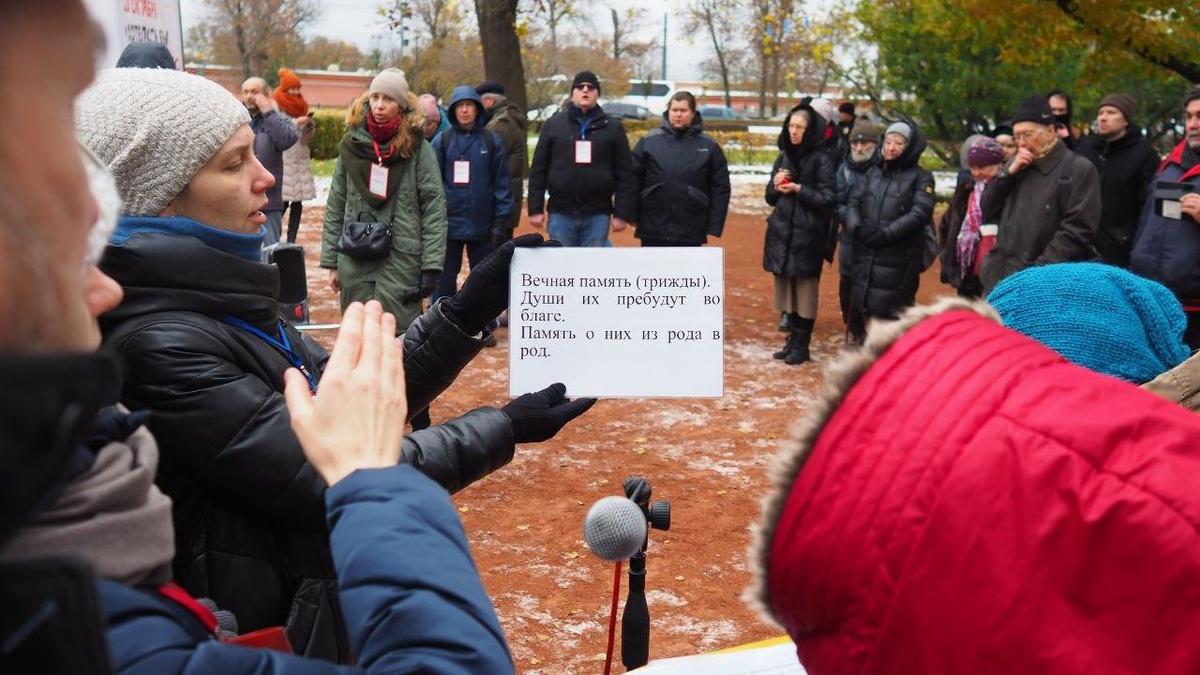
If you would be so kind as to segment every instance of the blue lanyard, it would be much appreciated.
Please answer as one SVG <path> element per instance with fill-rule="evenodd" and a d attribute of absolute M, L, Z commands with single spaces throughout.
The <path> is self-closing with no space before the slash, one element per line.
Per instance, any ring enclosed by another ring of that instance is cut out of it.
<path fill-rule="evenodd" d="M 301 357 L 292 348 L 282 322 L 279 323 L 279 333 L 280 339 L 276 339 L 263 331 L 242 319 L 228 315 L 217 317 L 221 321 L 242 329 L 258 337 L 282 352 L 292 366 L 296 368 L 304 375 L 313 394 L 317 393 L 317 378 L 307 367 Z"/>

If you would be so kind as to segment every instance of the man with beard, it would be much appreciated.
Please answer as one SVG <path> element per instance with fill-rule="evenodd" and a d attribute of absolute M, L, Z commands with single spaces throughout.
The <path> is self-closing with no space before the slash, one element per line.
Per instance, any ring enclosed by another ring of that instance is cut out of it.
<path fill-rule="evenodd" d="M 852 237 L 845 227 L 845 210 L 852 192 L 862 181 L 869 168 L 876 163 L 879 131 L 866 117 L 856 120 L 848 138 L 850 151 L 846 159 L 838 169 L 836 174 L 837 218 L 842 227 L 838 241 L 840 245 L 839 260 L 839 298 L 843 321 L 849 323 L 849 304 L 851 292 L 850 275 Z"/>
<path fill-rule="evenodd" d="M 1081 141 L 1077 151 L 1093 163 L 1100 175 L 1102 208 L 1100 224 L 1095 245 L 1104 262 L 1122 267 L 1128 267 L 1132 239 L 1141 209 L 1149 193 L 1149 185 L 1157 169 L 1160 159 L 1134 122 L 1138 101 L 1128 94 L 1109 94 L 1101 101 L 1097 115 L 1098 133 Z"/>
<path fill-rule="evenodd" d="M 1172 290 L 1182 303 L 1188 319 L 1185 340 L 1193 349 L 1200 348 L 1200 236 L 1200 86 L 1193 86 L 1186 94 L 1184 103 L 1185 139 L 1177 145 L 1160 166 L 1153 184 L 1154 199 L 1147 200 L 1131 254 L 1130 270 L 1140 275 L 1159 281 Z M 1160 200 L 1157 193 L 1165 187 L 1183 193 L 1181 197 Z"/>

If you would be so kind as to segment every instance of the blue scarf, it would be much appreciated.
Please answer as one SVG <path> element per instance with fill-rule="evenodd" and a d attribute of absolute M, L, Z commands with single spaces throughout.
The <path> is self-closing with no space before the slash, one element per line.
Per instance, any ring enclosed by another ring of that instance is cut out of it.
<path fill-rule="evenodd" d="M 258 234 L 244 234 L 218 229 L 185 217 L 126 216 L 119 219 L 117 226 L 109 240 L 110 245 L 121 246 L 132 236 L 139 233 L 151 233 L 193 237 L 213 248 L 253 262 L 261 262 L 262 258 L 261 250 L 265 236 L 265 227 L 260 227 Z"/>

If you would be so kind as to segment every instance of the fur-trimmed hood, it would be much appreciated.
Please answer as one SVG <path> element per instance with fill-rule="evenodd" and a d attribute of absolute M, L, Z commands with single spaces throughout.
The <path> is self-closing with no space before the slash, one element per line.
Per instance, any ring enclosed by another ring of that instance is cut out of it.
<path fill-rule="evenodd" d="M 1200 494 L 1192 477 L 1200 474 L 1200 417 L 1127 384 L 1073 365 L 1041 345 L 999 325 L 998 316 L 986 303 L 947 299 L 935 305 L 911 309 L 896 322 L 874 325 L 863 348 L 844 356 L 828 370 L 824 393 L 778 456 L 750 553 L 756 576 L 746 598 L 794 639 L 799 658 L 810 673 L 1090 672 L 1102 667 L 1121 672 L 1200 673 L 1200 654 L 1193 648 L 1200 630 Z"/>

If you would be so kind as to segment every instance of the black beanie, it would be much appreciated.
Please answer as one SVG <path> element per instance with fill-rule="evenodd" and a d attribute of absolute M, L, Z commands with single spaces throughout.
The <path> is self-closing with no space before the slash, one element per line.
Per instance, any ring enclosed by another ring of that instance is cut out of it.
<path fill-rule="evenodd" d="M 1019 122 L 1033 122 L 1045 125 L 1054 125 L 1055 117 L 1052 113 L 1047 98 L 1040 95 L 1033 95 L 1021 102 L 1010 122 L 1013 126 Z"/>
<path fill-rule="evenodd" d="M 600 90 L 600 83 L 596 75 L 591 71 L 585 71 L 578 72 L 575 76 L 572 83 L 572 89 L 574 89 L 580 85 L 585 83 L 590 84 L 599 92 Z"/>
<path fill-rule="evenodd" d="M 503 85 L 493 80 L 486 80 L 475 87 L 476 93 L 480 95 L 489 94 L 505 95 L 505 89 Z"/>
<path fill-rule="evenodd" d="M 854 104 L 848 101 L 846 101 L 839 105 L 838 109 L 839 113 L 842 113 L 850 115 L 855 115 L 856 110 Z"/>

